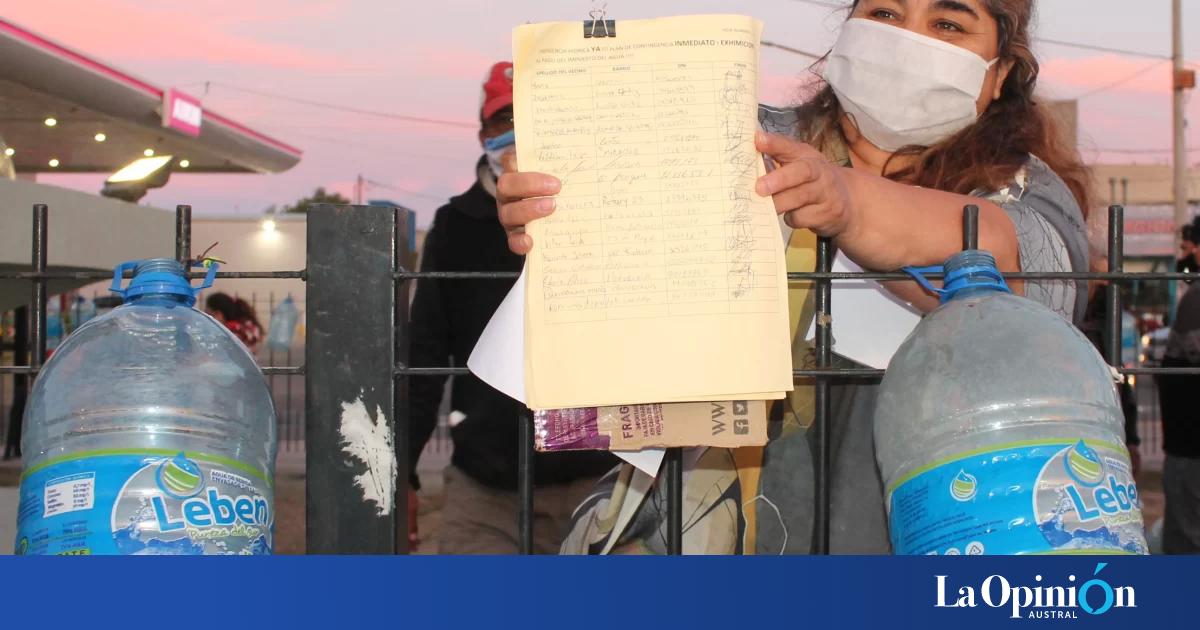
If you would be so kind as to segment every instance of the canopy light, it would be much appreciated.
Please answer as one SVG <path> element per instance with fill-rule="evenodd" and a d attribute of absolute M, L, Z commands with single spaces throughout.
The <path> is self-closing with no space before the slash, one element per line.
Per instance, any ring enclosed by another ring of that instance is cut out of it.
<path fill-rule="evenodd" d="M 52 127 L 56 126 L 58 121 L 54 117 L 49 117 L 44 120 L 44 124 L 48 127 Z"/>
<path fill-rule="evenodd" d="M 56 168 L 60 165 L 60 161 L 57 159 L 50 159 L 48 163 L 48 165 L 52 168 Z"/>
<path fill-rule="evenodd" d="M 106 134 L 102 133 L 98 133 L 94 136 L 94 140 L 97 142 L 105 142 L 107 138 Z"/>
<path fill-rule="evenodd" d="M 271 218 L 266 218 L 262 220 L 261 225 L 262 230 L 266 232 L 273 232 L 277 229 L 276 221 Z"/>
<path fill-rule="evenodd" d="M 173 156 L 164 155 L 161 156 L 141 158 L 122 168 L 107 179 L 101 192 L 103 196 L 135 202 L 145 196 L 149 189 L 162 187 L 166 184 L 172 171 Z"/>
<path fill-rule="evenodd" d="M 10 147 L 4 150 L 4 154 L 9 157 L 13 156 L 15 153 L 15 149 L 14 149 Z"/>
<path fill-rule="evenodd" d="M 143 151 L 143 155 L 146 157 L 151 157 L 155 155 L 155 151 L 150 148 L 148 148 Z"/>
<path fill-rule="evenodd" d="M 180 167 L 185 169 L 190 167 L 190 161 L 186 159 L 182 159 L 178 164 Z"/>

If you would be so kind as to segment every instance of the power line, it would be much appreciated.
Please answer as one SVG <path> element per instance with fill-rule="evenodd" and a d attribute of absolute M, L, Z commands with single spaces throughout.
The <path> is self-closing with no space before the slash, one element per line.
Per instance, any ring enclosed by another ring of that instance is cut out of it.
<path fill-rule="evenodd" d="M 448 196 L 433 195 L 399 187 L 367 178 L 364 178 L 365 183 L 375 187 L 382 188 L 409 195 L 428 199 L 436 201 L 443 202 L 447 200 Z"/>
<path fill-rule="evenodd" d="M 295 131 L 289 131 L 284 135 L 301 137 L 316 141 L 350 147 L 378 149 L 387 152 L 391 155 L 425 159 L 436 159 L 460 163 L 465 160 L 462 156 L 454 157 L 446 155 L 399 151 L 395 150 L 394 145 L 389 145 L 351 141 L 339 138 L 334 138 Z M 287 125 L 278 125 L 277 129 L 289 129 Z"/>
<path fill-rule="evenodd" d="M 1097 45 L 1044 38 L 1037 38 L 1034 40 L 1043 43 L 1094 51 L 1105 52 L 1127 56 L 1150 58 L 1162 60 L 1170 60 L 1173 58 L 1169 55 L 1165 55 Z"/>
<path fill-rule="evenodd" d="M 1163 65 L 1167 61 L 1156 61 L 1136 71 L 1113 82 L 1074 97 L 1077 100 L 1081 100 L 1102 92 L 1109 90 L 1129 82 Z"/>
<path fill-rule="evenodd" d="M 815 59 L 820 59 L 825 55 L 820 55 L 798 49 L 770 41 L 763 40 L 761 43 L 762 46 L 774 48 L 788 52 Z"/>
<path fill-rule="evenodd" d="M 211 82 L 211 85 L 222 87 L 231 90 L 268 98 L 331 110 L 415 123 L 436 125 L 475 129 L 479 128 L 480 123 L 421 117 L 388 112 L 361 109 L 352 107 L 266 92 L 219 82 Z"/>
<path fill-rule="evenodd" d="M 1087 151 L 1098 153 L 1140 154 L 1165 154 L 1172 153 L 1174 149 L 1170 148 L 1160 149 L 1145 149 L 1123 148 L 1088 148 Z M 1200 153 L 1200 147 L 1191 147 L 1186 150 L 1187 153 Z"/>

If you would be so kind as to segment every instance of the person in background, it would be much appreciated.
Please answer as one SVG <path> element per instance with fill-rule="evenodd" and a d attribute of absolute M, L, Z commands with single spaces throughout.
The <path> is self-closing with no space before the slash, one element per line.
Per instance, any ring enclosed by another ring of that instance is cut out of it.
<path fill-rule="evenodd" d="M 1182 227 L 1180 256 L 1177 260 L 1176 271 L 1181 272 L 1195 273 L 1200 272 L 1200 264 L 1197 259 L 1197 240 L 1200 240 L 1200 215 L 1193 218 L 1192 224 Z"/>
<path fill-rule="evenodd" d="M 208 296 L 205 303 L 205 311 L 226 326 L 253 354 L 257 349 L 263 337 L 263 329 L 253 309 L 245 300 L 221 292 L 217 292 Z"/>
<path fill-rule="evenodd" d="M 519 415 L 524 407 L 471 374 L 453 379 L 449 420 L 454 447 L 451 464 L 444 471 L 445 503 L 438 536 L 440 554 L 509 554 L 518 552 L 518 516 L 517 475 Z M 424 244 L 422 271 L 519 272 L 525 258 L 508 250 L 497 214 L 496 185 L 502 158 L 513 147 L 512 90 L 512 63 L 502 62 L 491 66 L 483 85 L 479 139 L 485 153 L 474 166 L 475 182 L 469 189 L 438 210 Z M 464 366 L 481 333 L 515 282 L 511 279 L 453 280 L 422 279 L 418 282 L 411 315 L 410 365 L 422 367 Z M 535 454 L 535 552 L 557 553 L 573 510 L 594 485 L 597 478 L 617 463 L 609 453 L 577 452 Z M 410 544 L 415 546 L 418 478 L 416 471 L 418 460 L 435 427 L 446 381 L 445 376 L 417 376 L 410 379 L 409 524 Z"/>
<path fill-rule="evenodd" d="M 1163 427 L 1163 484 L 1165 507 L 1163 526 L 1163 551 L 1168 554 L 1200 554 L 1200 413 L 1195 390 L 1200 383 L 1200 375 L 1159 375 L 1157 378 Z M 1171 328 L 1162 368 L 1200 367 L 1200 291 L 1194 285 L 1185 292 L 1178 306 L 1176 318 Z"/>

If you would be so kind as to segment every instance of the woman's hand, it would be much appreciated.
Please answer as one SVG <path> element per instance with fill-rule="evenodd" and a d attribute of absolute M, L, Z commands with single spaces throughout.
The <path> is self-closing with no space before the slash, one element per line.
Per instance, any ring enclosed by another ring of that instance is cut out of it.
<path fill-rule="evenodd" d="M 756 136 L 756 148 L 773 159 L 779 166 L 758 180 L 756 190 L 760 195 L 772 197 L 778 213 L 783 214 L 787 224 L 794 228 L 806 228 L 824 237 L 838 237 L 851 226 L 854 206 L 851 197 L 851 191 L 844 175 L 844 169 L 830 162 L 819 152 L 809 145 L 783 136 L 758 132 Z"/>
<path fill-rule="evenodd" d="M 532 238 L 524 232 L 525 226 L 532 221 L 547 216 L 555 210 L 555 196 L 561 189 L 561 182 L 554 176 L 535 172 L 517 173 L 515 154 L 511 152 L 503 159 L 504 172 L 497 181 L 497 197 L 499 218 L 507 233 L 509 249 L 519 255 L 528 254 L 533 245 Z"/>

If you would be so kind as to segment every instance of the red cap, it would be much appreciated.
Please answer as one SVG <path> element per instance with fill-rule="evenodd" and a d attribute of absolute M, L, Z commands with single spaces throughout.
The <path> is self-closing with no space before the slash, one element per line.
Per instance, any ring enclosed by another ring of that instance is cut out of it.
<path fill-rule="evenodd" d="M 492 66 L 487 75 L 483 85 L 483 93 L 481 107 L 481 117 L 485 120 L 503 108 L 513 104 L 513 64 L 509 62 L 499 62 Z"/>

